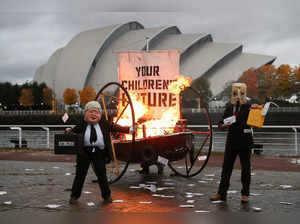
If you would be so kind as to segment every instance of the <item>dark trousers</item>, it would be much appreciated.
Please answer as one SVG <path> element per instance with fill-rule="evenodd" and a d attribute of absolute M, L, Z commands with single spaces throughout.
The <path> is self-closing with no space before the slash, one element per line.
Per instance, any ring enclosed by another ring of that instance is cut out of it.
<path fill-rule="evenodd" d="M 102 197 L 105 199 L 109 197 L 111 193 L 108 182 L 106 174 L 105 159 L 105 154 L 103 150 L 98 149 L 94 152 L 84 151 L 84 152 L 77 154 L 76 163 L 77 163 L 76 168 L 76 172 L 74 181 L 73 181 L 71 197 L 78 198 L 81 196 L 82 188 L 91 162 L 93 164 L 95 173 L 98 179 L 98 183 L 101 191 Z"/>
<path fill-rule="evenodd" d="M 237 149 L 233 149 L 230 147 L 226 147 L 224 156 L 223 169 L 222 167 L 221 181 L 219 187 L 218 193 L 223 196 L 226 197 L 230 184 L 230 180 L 236 157 L 239 155 L 241 167 L 241 177 L 242 187 L 241 194 L 247 196 L 249 196 L 250 187 L 251 175 L 251 150 L 247 148 Z"/>

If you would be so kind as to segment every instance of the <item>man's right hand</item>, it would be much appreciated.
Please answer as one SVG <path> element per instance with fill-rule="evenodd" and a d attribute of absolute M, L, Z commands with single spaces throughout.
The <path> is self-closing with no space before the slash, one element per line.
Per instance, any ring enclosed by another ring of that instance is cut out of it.
<path fill-rule="evenodd" d="M 72 130 L 72 128 L 67 128 L 64 130 L 68 133 L 70 133 Z"/>

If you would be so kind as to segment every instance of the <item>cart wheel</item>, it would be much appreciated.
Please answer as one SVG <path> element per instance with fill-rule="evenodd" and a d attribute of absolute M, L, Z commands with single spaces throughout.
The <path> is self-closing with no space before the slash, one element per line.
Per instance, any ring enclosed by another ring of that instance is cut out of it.
<path fill-rule="evenodd" d="M 186 148 L 186 154 L 184 158 L 180 160 L 171 162 L 168 164 L 172 171 L 177 175 L 185 177 L 190 177 L 194 176 L 198 174 L 203 170 L 207 163 L 209 159 L 211 153 L 212 145 L 212 127 L 210 118 L 206 104 L 200 95 L 200 93 L 191 87 L 185 88 L 185 94 L 189 94 L 189 97 L 193 96 L 199 99 L 200 107 L 200 112 L 198 116 L 205 120 L 206 125 L 201 125 L 201 127 L 196 127 L 192 125 L 188 126 L 189 130 L 193 132 L 193 138 L 191 146 Z M 187 118 L 187 124 L 189 121 Z M 183 104 L 181 101 L 181 105 Z"/>
<path fill-rule="evenodd" d="M 118 83 L 114 82 L 110 82 L 103 87 L 97 94 L 96 99 L 100 103 L 103 110 L 103 116 L 110 122 L 123 126 L 132 126 L 135 131 L 135 119 L 134 113 L 133 106 L 130 96 L 124 87 Z M 106 168 L 107 176 L 109 183 L 111 184 L 119 180 L 123 176 L 126 171 L 128 167 L 135 143 L 135 132 L 130 133 L 131 140 L 130 143 L 130 147 L 125 148 L 128 155 L 126 159 L 120 157 L 119 155 L 123 153 L 117 153 L 115 146 L 116 142 L 124 141 L 124 134 L 116 133 L 110 133 L 110 136 L 112 144 L 112 155 L 113 157 L 110 163 L 106 164 Z M 120 124 L 120 119 L 124 114 L 125 110 L 128 112 L 131 120 L 129 124 Z M 118 111 L 118 106 L 122 105 L 121 111 Z"/>

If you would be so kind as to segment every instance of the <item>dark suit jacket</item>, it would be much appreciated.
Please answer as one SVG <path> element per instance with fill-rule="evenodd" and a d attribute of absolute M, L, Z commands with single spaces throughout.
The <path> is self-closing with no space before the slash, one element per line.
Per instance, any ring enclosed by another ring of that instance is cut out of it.
<path fill-rule="evenodd" d="M 247 104 L 242 104 L 239 111 L 236 122 L 229 126 L 227 136 L 226 147 L 230 147 L 234 149 L 249 148 L 251 148 L 253 144 L 253 139 L 252 134 L 253 133 L 249 132 L 250 128 L 247 124 L 247 121 L 251 105 Z M 234 105 L 230 103 L 230 104 L 227 105 L 223 115 L 223 119 L 227 118 L 228 117 L 233 116 L 234 112 L 233 113 Z M 219 122 L 223 124 L 223 120 Z"/>
<path fill-rule="evenodd" d="M 129 133 L 129 127 L 122 126 L 115 124 L 113 124 L 109 122 L 102 116 L 100 122 L 99 120 L 99 125 L 101 129 L 103 135 L 105 147 L 105 152 L 106 156 L 110 159 L 112 159 L 112 152 L 111 147 L 110 132 L 116 132 Z M 80 135 L 81 140 L 80 140 L 82 144 L 81 144 L 83 147 L 84 137 L 84 136 L 88 123 L 83 120 L 82 120 L 80 124 L 76 125 L 72 130 L 72 132 L 73 132 Z M 79 153 L 84 153 L 83 148 L 79 148 Z"/>

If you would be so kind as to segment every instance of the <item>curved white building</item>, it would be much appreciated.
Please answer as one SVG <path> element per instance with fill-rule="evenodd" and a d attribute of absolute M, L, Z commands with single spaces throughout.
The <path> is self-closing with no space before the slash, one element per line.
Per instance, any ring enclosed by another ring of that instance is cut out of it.
<path fill-rule="evenodd" d="M 203 33 L 195 34 L 182 34 L 180 30 L 175 26 L 171 26 L 150 28 L 145 28 L 138 22 L 134 21 L 123 24 L 116 25 L 85 31 L 75 36 L 66 46 L 55 51 L 46 64 L 39 67 L 36 71 L 34 78 L 38 83 L 44 82 L 55 91 L 56 95 L 59 100 L 63 99 L 62 95 L 65 89 L 70 88 L 81 90 L 87 85 L 91 85 L 97 91 L 108 82 L 117 81 L 118 77 L 117 72 L 117 52 L 131 50 L 146 50 L 146 37 L 149 37 L 149 50 L 158 50 L 177 49 L 182 51 L 180 62 L 181 75 L 192 77 L 194 80 L 202 76 L 206 77 L 210 84 L 214 96 L 223 90 L 225 82 L 232 80 L 237 80 L 242 74 L 246 70 L 252 67 L 257 69 L 263 65 L 272 64 L 277 57 L 262 55 L 244 53 L 242 44 L 220 43 L 213 42 L 212 35 Z"/>

